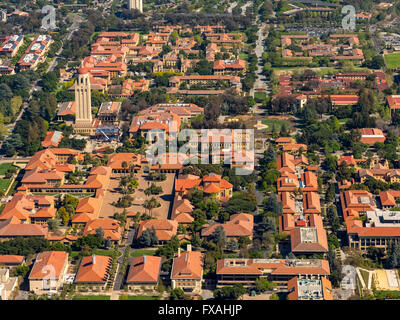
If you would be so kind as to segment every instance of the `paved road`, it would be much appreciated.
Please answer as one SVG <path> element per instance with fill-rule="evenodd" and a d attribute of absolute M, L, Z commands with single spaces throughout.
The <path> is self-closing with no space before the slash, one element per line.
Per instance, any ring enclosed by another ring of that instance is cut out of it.
<path fill-rule="evenodd" d="M 127 247 L 131 247 L 135 233 L 135 229 L 133 228 L 128 230 L 128 236 L 126 240 L 126 244 L 125 246 L 118 249 L 122 254 L 118 259 L 118 262 L 119 266 L 117 272 L 117 273 L 114 284 L 114 290 L 118 291 L 122 289 L 125 273 L 121 275 L 119 272 L 119 268 L 121 267 L 123 263 L 125 250 Z"/>
<path fill-rule="evenodd" d="M 259 26 L 257 34 L 258 38 L 256 44 L 255 53 L 258 60 L 256 74 L 256 78 L 253 89 L 250 90 L 250 95 L 254 97 L 254 92 L 258 89 L 265 90 L 268 94 L 269 90 L 269 86 L 266 78 L 264 74 L 262 74 L 263 66 L 262 55 L 264 51 L 264 40 L 267 35 L 265 32 L 266 23 L 260 23 L 259 16 L 257 16 L 256 22 Z M 260 108 L 261 104 L 256 104 L 251 110 L 255 115 L 258 114 L 265 112 Z"/>

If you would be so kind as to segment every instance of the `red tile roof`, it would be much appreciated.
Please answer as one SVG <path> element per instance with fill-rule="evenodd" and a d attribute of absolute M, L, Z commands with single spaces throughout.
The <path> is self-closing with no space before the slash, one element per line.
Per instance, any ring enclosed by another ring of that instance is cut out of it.
<path fill-rule="evenodd" d="M 96 255 L 93 261 L 93 256 L 87 256 L 82 258 L 80 266 L 75 279 L 75 283 L 79 284 L 80 283 L 101 283 L 101 284 L 105 283 L 108 277 L 110 267 L 112 258 L 107 256 L 102 256 Z"/>
<path fill-rule="evenodd" d="M 127 278 L 127 283 L 132 284 L 139 283 L 137 284 L 150 283 L 156 284 L 158 281 L 160 272 L 161 262 L 161 257 L 153 256 L 141 256 L 135 257 L 132 260 Z"/>
<path fill-rule="evenodd" d="M 61 251 L 45 251 L 47 252 L 42 252 L 37 255 L 33 267 L 29 276 L 29 279 L 32 280 L 49 279 L 50 275 L 52 277 L 50 279 L 57 279 L 62 276 L 62 272 L 66 271 L 62 269 L 66 266 L 68 259 L 68 253 Z"/>
<path fill-rule="evenodd" d="M 212 225 L 204 227 L 201 232 L 202 237 L 207 237 L 212 235 L 215 231 L 218 226 L 222 226 L 224 230 L 227 237 L 238 237 L 245 236 L 250 237 L 253 235 L 254 217 L 250 214 L 241 213 L 237 214 L 231 215 L 230 220 L 223 224 L 216 223 Z"/>
<path fill-rule="evenodd" d="M 25 257 L 20 255 L 0 255 L 0 265 L 4 264 L 5 265 L 18 265 L 23 263 L 25 259 Z"/>
<path fill-rule="evenodd" d="M 187 251 L 180 254 L 180 256 L 176 256 L 173 261 L 171 272 L 171 280 L 178 279 L 201 279 L 203 274 L 203 253 L 196 251 Z"/>

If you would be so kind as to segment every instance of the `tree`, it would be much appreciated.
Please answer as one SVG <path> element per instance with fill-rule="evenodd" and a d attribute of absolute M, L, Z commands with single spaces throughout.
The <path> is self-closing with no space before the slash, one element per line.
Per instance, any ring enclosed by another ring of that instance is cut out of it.
<path fill-rule="evenodd" d="M 265 278 L 258 278 L 255 282 L 255 288 L 257 292 L 264 292 L 271 289 L 273 286 L 271 282 L 270 282 Z"/>
<path fill-rule="evenodd" d="M 152 244 L 152 237 L 151 232 L 149 229 L 145 229 L 140 236 L 137 241 L 139 246 L 142 247 L 150 247 Z"/>
<path fill-rule="evenodd" d="M 215 230 L 211 236 L 210 239 L 212 241 L 216 244 L 221 247 L 224 247 L 226 244 L 226 234 L 224 228 L 220 225 L 216 227 Z"/>
<path fill-rule="evenodd" d="M 338 182 L 341 182 L 345 180 L 349 181 L 351 180 L 352 172 L 350 168 L 347 164 L 347 163 L 343 161 L 338 167 L 337 170 L 336 174 L 336 178 Z"/>
<path fill-rule="evenodd" d="M 374 247 L 373 246 L 367 248 L 368 257 L 373 260 L 379 263 L 383 258 L 385 256 L 385 252 L 384 248 L 380 248 Z"/>
<path fill-rule="evenodd" d="M 389 246 L 388 251 L 388 256 L 386 261 L 388 268 L 392 269 L 397 268 L 400 266 L 400 243 L 397 241 L 392 241 Z"/>
<path fill-rule="evenodd" d="M 340 221 L 337 213 L 337 209 L 336 206 L 332 205 L 328 207 L 327 212 L 327 217 L 328 221 L 332 228 L 333 232 L 335 232 L 339 230 L 340 226 Z"/>
<path fill-rule="evenodd" d="M 9 86 L 8 85 L 4 83 L 0 83 L 0 100 L 4 100 L 2 99 L 8 100 L 12 98 L 13 97 L 13 93 Z"/>
<path fill-rule="evenodd" d="M 332 202 L 334 200 L 336 192 L 335 194 L 335 187 L 333 183 L 329 183 L 328 186 L 326 193 L 326 198 L 325 198 L 327 202 Z"/>
<path fill-rule="evenodd" d="M 279 300 L 279 296 L 275 293 L 274 293 L 270 296 L 270 300 Z"/>
<path fill-rule="evenodd" d="M 13 276 L 18 276 L 16 277 L 20 276 L 24 278 L 28 273 L 30 269 L 27 265 L 23 264 L 23 265 L 18 266 L 15 268 Z"/>
<path fill-rule="evenodd" d="M 220 210 L 219 203 L 215 196 L 211 196 L 213 197 L 209 197 L 205 202 L 205 209 L 207 217 L 207 219 L 212 219 L 218 215 Z"/>
<path fill-rule="evenodd" d="M 179 288 L 174 288 L 176 289 L 171 290 L 170 297 L 171 300 L 183 300 L 185 296 L 183 289 Z"/>
<path fill-rule="evenodd" d="M 268 149 L 264 152 L 264 156 L 261 162 L 262 164 L 266 164 L 266 165 L 276 160 L 277 155 L 275 149 L 272 144 L 269 144 Z"/>
<path fill-rule="evenodd" d="M 380 55 L 375 55 L 372 59 L 366 62 L 367 67 L 373 69 L 380 69 L 384 67 L 385 65 L 385 63 L 383 57 Z"/>
<path fill-rule="evenodd" d="M 230 214 L 234 214 L 240 212 L 248 213 L 252 213 L 256 210 L 257 206 L 257 203 L 253 196 L 246 192 L 236 192 L 232 197 L 227 204 L 226 209 L 226 211 Z"/>
<path fill-rule="evenodd" d="M 332 234 L 330 234 L 327 239 L 328 241 L 328 247 L 331 249 L 335 249 L 340 247 L 340 243 L 339 240 L 336 235 Z"/>
<path fill-rule="evenodd" d="M 43 90 L 49 92 L 55 91 L 57 89 L 58 83 L 58 78 L 56 72 L 50 72 L 48 73 L 47 73 L 42 76 L 42 80 Z"/>
<path fill-rule="evenodd" d="M 103 246 L 103 238 L 101 238 L 96 234 L 88 234 L 88 235 L 81 237 L 78 238 L 72 245 L 73 250 L 78 251 L 82 251 L 85 247 L 89 249 L 95 249 Z"/>
<path fill-rule="evenodd" d="M 235 251 L 239 249 L 238 243 L 234 240 L 233 239 L 229 241 L 228 241 L 226 245 L 227 250 L 231 251 Z"/>
<path fill-rule="evenodd" d="M 53 232 L 57 230 L 59 225 L 58 220 L 53 219 L 49 219 L 47 223 L 48 225 L 48 229 Z"/>
<path fill-rule="evenodd" d="M 96 234 L 97 237 L 103 240 L 104 238 L 105 232 L 104 234 L 104 229 L 101 227 L 100 227 L 95 230 Z"/>
<path fill-rule="evenodd" d="M 277 215 L 281 215 L 282 213 L 282 204 L 278 199 L 276 194 L 275 193 L 271 193 L 264 201 L 264 210 L 268 212 L 272 212 Z"/>
<path fill-rule="evenodd" d="M 194 72 L 198 73 L 200 75 L 210 75 L 212 74 L 213 62 L 203 59 L 199 61 L 194 68 Z"/>
<path fill-rule="evenodd" d="M 197 188 L 195 188 L 188 194 L 188 198 L 195 208 L 200 209 L 204 209 L 204 196 L 203 191 Z"/>
<path fill-rule="evenodd" d="M 155 183 L 152 183 L 150 187 L 145 190 L 144 192 L 146 196 L 151 195 L 157 195 L 162 193 L 163 191 L 162 187 L 160 186 L 156 186 Z"/>
<path fill-rule="evenodd" d="M 215 299 L 220 300 L 235 300 L 237 299 L 244 294 L 246 290 L 245 289 L 242 284 L 236 284 L 232 286 L 225 286 L 221 288 L 215 290 L 213 294 Z"/>
<path fill-rule="evenodd" d="M 327 260 L 328 260 L 331 272 L 329 278 L 332 283 L 333 287 L 337 287 L 339 286 L 342 279 L 342 267 L 340 259 L 337 259 L 337 257 L 335 251 L 331 250 L 329 250 L 327 256 Z"/>
<path fill-rule="evenodd" d="M 143 207 L 149 211 L 150 216 L 152 216 L 152 211 L 153 209 L 161 206 L 161 205 L 157 200 L 157 199 L 153 197 L 149 200 L 145 200 Z"/>
<path fill-rule="evenodd" d="M 260 235 L 264 234 L 266 232 L 272 232 L 274 235 L 277 231 L 277 229 L 276 220 L 272 217 L 264 215 L 262 215 L 261 219 L 257 226 L 257 233 Z"/>
<path fill-rule="evenodd" d="M 126 222 L 127 218 L 127 212 L 125 208 L 122 213 L 115 213 L 114 215 L 114 219 L 119 221 L 122 227 L 123 226 L 124 226 Z"/>
<path fill-rule="evenodd" d="M 163 256 L 167 258 L 167 259 L 171 259 L 174 255 L 177 250 L 178 250 L 179 246 L 179 241 L 176 235 L 174 236 L 173 236 L 169 242 L 162 246 L 158 248 L 158 249 L 156 252 L 156 256 Z"/>
<path fill-rule="evenodd" d="M 70 218 L 69 214 L 65 208 L 66 207 L 62 207 L 58 210 L 58 214 L 59 218 L 61 218 L 63 224 L 65 227 L 68 223 Z"/>

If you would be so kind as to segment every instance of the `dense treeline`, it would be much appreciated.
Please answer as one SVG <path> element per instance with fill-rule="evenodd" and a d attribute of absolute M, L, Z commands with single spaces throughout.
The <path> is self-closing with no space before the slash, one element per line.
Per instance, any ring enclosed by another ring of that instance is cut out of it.
<path fill-rule="evenodd" d="M 45 138 L 49 124 L 49 121 L 53 119 L 56 114 L 57 102 L 54 93 L 43 93 L 38 94 L 30 103 L 29 106 L 24 113 L 20 121 L 16 123 L 13 133 L 3 144 L 2 148 L 2 152 L 8 156 L 12 156 L 16 153 L 23 156 L 30 156 L 40 149 L 40 142 Z"/>

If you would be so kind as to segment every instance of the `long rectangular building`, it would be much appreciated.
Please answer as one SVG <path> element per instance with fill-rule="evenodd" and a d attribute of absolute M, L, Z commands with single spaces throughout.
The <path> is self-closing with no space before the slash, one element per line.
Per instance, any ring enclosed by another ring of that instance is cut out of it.
<path fill-rule="evenodd" d="M 330 272 L 328 260 L 306 259 L 253 259 L 227 258 L 218 260 L 216 272 L 217 278 L 217 287 L 237 284 L 241 284 L 246 287 L 254 286 L 256 280 L 260 278 L 266 278 L 270 281 L 275 281 L 280 289 L 287 289 L 287 285 L 289 280 L 296 276 L 312 279 L 319 279 L 323 277 L 329 276 Z"/>

